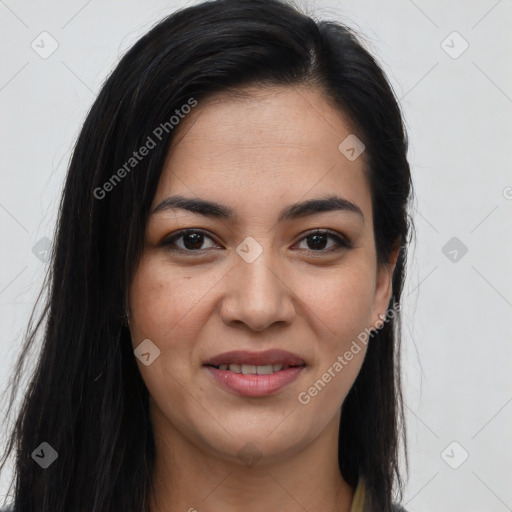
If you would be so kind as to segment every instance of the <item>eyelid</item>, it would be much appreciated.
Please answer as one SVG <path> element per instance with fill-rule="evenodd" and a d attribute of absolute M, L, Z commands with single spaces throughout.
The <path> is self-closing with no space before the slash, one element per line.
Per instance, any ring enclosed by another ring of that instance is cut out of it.
<path fill-rule="evenodd" d="M 201 234 L 205 237 L 210 239 L 215 242 L 214 238 L 208 234 L 205 230 L 198 228 L 186 228 L 175 233 L 170 236 L 166 237 L 160 242 L 159 246 L 168 246 L 172 244 L 176 240 L 190 233 L 196 233 Z M 175 250 L 179 252 L 195 253 L 202 253 L 207 249 L 201 249 L 193 251 L 179 248 L 169 250 Z"/>
<path fill-rule="evenodd" d="M 342 247 L 347 248 L 353 248 L 353 244 L 349 238 L 341 233 L 328 229 L 319 228 L 315 228 L 315 229 L 308 231 L 301 235 L 299 242 L 303 241 L 304 239 L 317 234 L 330 236 L 338 241 L 338 248 Z M 316 251 L 310 250 L 310 252 L 319 253 L 317 254 L 326 253 L 334 249 L 324 250 Z"/>
<path fill-rule="evenodd" d="M 308 237 L 319 234 L 320 235 L 324 235 L 336 239 L 337 247 L 324 250 L 305 250 L 307 252 L 320 255 L 333 252 L 342 249 L 352 249 L 353 245 L 350 239 L 341 233 L 329 229 L 315 228 L 300 235 L 301 237 L 297 243 L 301 242 Z M 198 233 L 215 242 L 214 238 L 208 234 L 205 230 L 198 228 L 186 228 L 175 233 L 170 236 L 163 239 L 159 245 L 164 247 L 169 246 L 176 240 L 190 233 Z M 204 249 L 190 250 L 179 248 L 174 248 L 166 247 L 170 250 L 183 253 L 196 253 L 201 254 L 210 249 Z"/>

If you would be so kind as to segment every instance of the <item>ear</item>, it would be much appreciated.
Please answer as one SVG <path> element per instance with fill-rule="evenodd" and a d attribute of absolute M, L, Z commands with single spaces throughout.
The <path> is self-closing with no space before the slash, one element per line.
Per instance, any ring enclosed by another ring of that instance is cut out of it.
<path fill-rule="evenodd" d="M 383 324 L 392 294 L 392 281 L 394 269 L 395 269 L 400 249 L 399 243 L 392 252 L 388 262 L 378 264 L 376 286 L 370 327 L 370 330 L 378 330 Z"/>

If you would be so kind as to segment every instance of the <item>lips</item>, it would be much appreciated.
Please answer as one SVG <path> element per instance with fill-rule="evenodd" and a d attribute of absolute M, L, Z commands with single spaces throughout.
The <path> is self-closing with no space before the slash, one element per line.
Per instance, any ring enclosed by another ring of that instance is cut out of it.
<path fill-rule="evenodd" d="M 274 349 L 261 352 L 235 351 L 224 353 L 207 360 L 203 365 L 216 383 L 229 392 L 240 396 L 251 397 L 262 397 L 275 394 L 297 379 L 306 366 L 305 361 L 298 355 L 288 352 Z"/>
<path fill-rule="evenodd" d="M 267 366 L 272 365 L 281 365 L 290 367 L 305 366 L 305 361 L 299 356 L 290 352 L 274 349 L 260 352 L 240 351 L 233 351 L 220 354 L 209 359 L 203 363 L 206 366 L 235 365 Z"/>

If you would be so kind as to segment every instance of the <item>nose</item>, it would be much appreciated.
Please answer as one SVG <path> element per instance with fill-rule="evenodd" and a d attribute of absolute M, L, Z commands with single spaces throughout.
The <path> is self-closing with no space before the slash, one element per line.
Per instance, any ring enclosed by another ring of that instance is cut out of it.
<path fill-rule="evenodd" d="M 275 323 L 291 324 L 296 313 L 294 304 L 295 298 L 291 277 L 287 275 L 283 268 L 266 256 L 271 251 L 267 249 L 254 261 L 250 263 L 237 256 L 234 267 L 226 277 L 228 284 L 220 308 L 220 314 L 223 321 L 226 325 L 235 326 L 239 324 L 244 324 L 252 330 L 257 332 L 265 330 Z"/>

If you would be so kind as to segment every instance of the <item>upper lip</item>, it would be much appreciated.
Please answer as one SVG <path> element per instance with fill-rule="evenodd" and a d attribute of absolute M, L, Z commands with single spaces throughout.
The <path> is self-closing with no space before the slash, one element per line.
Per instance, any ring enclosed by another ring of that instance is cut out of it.
<path fill-rule="evenodd" d="M 300 356 L 286 351 L 275 349 L 258 352 L 250 351 L 234 351 L 226 352 L 215 356 L 202 363 L 205 365 L 218 366 L 222 364 L 245 364 L 249 365 L 262 366 L 274 364 L 279 364 L 291 366 L 304 366 L 305 362 Z"/>

